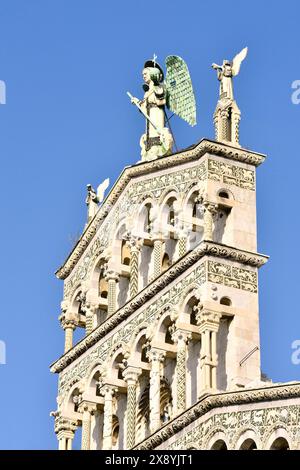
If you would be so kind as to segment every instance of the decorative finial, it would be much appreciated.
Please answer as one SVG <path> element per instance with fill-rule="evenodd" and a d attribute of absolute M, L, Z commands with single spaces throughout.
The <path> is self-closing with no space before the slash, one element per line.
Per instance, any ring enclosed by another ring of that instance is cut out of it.
<path fill-rule="evenodd" d="M 238 75 L 242 61 L 245 59 L 248 51 L 246 46 L 241 52 L 236 55 L 232 61 L 224 60 L 222 66 L 213 63 L 212 66 L 217 72 L 217 77 L 220 82 L 219 98 L 214 116 L 216 139 L 220 141 L 231 142 L 239 147 L 239 132 L 240 116 L 241 114 L 233 95 L 233 77 Z"/>
<path fill-rule="evenodd" d="M 169 123 L 165 110 L 166 105 L 172 112 L 188 122 L 192 126 L 196 124 L 196 104 L 189 72 L 186 64 L 183 59 L 177 56 L 168 56 L 165 61 L 167 70 L 165 82 L 163 68 L 156 62 L 157 56 L 154 52 L 153 59 L 145 62 L 142 74 L 144 81 L 143 88 L 145 92 L 144 96 L 142 100 L 134 97 L 128 92 L 127 93 L 131 100 L 137 107 L 146 119 L 146 131 L 142 136 L 140 141 L 142 160 L 152 160 L 172 153 L 173 137 L 171 130 L 166 126 L 166 119 Z"/>

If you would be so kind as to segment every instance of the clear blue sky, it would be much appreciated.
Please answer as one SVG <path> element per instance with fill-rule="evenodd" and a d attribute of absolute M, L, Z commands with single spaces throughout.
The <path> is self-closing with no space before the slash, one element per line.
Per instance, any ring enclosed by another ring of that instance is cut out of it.
<path fill-rule="evenodd" d="M 241 144 L 254 150 L 269 154 L 266 163 L 258 169 L 258 251 L 270 255 L 270 261 L 260 272 L 260 304 L 262 368 L 275 382 L 299 379 L 300 367 L 291 363 L 291 342 L 300 338 L 299 277 L 299 252 L 297 247 L 300 225 L 298 212 L 300 153 L 299 145 L 300 107 L 291 103 L 291 83 L 300 78 L 299 27 L 300 4 L 296 1 L 274 2 L 250 1 L 223 1 L 175 0 L 156 3 L 138 0 L 105 2 L 94 0 L 0 0 L 0 77 L 7 85 L 7 105 L 0 105 L 1 205 L 1 309 L 0 338 L 7 344 L 7 364 L 0 367 L 0 449 L 56 449 L 57 442 L 49 412 L 56 408 L 57 378 L 49 372 L 48 365 L 63 352 L 63 333 L 57 320 L 63 284 L 53 274 L 72 247 L 71 239 L 81 232 L 86 217 L 85 196 L 87 182 L 96 185 L 106 177 L 114 181 L 125 165 L 134 164 L 139 158 L 139 139 L 145 124 L 129 102 L 126 91 L 141 97 L 141 70 L 144 60 L 156 53 L 161 63 L 168 54 L 182 55 L 189 67 L 198 101 L 198 124 L 194 129 L 175 117 L 173 123 L 178 145 L 181 149 L 205 137 L 214 138 L 212 116 L 217 99 L 218 85 L 211 63 L 230 58 L 247 44 L 250 51 L 235 84 L 236 97 L 242 112 Z"/>

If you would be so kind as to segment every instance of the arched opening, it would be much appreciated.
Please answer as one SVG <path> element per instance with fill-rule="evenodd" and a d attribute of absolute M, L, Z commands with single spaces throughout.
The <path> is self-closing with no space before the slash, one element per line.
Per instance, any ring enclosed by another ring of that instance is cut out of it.
<path fill-rule="evenodd" d="M 174 343 L 174 341 L 172 339 L 172 335 L 171 328 L 173 324 L 169 315 L 164 319 L 159 329 L 159 334 L 161 341 L 163 338 L 165 343 L 173 345 Z"/>
<path fill-rule="evenodd" d="M 100 269 L 98 281 L 98 285 L 99 305 L 99 309 L 97 315 L 97 323 L 98 325 L 102 323 L 106 320 L 107 316 L 108 304 L 108 283 L 106 279 L 105 278 L 103 261 L 99 267 L 99 269 Z"/>
<path fill-rule="evenodd" d="M 270 450 L 289 450 L 289 446 L 288 442 L 285 438 L 281 437 L 277 437 L 279 438 L 275 439 L 270 448 Z"/>
<path fill-rule="evenodd" d="M 103 299 L 107 299 L 108 295 L 108 284 L 104 276 L 104 274 L 102 270 L 99 277 L 99 296 Z"/>
<path fill-rule="evenodd" d="M 71 396 L 71 407 L 73 407 L 73 411 L 76 412 L 78 412 L 79 404 L 81 400 L 81 396 L 80 392 L 78 388 L 75 388 Z"/>
<path fill-rule="evenodd" d="M 117 356 L 114 360 L 112 366 L 112 371 L 111 373 L 112 377 L 118 379 L 123 380 L 123 373 L 124 367 L 125 367 L 123 362 L 124 358 L 124 355 L 121 353 L 117 355 Z"/>
<path fill-rule="evenodd" d="M 144 206 L 143 211 L 145 211 L 144 216 L 144 226 L 143 228 L 144 232 L 148 233 L 148 235 L 151 231 L 151 213 L 152 205 L 149 203 L 148 203 Z"/>
<path fill-rule="evenodd" d="M 191 250 L 197 246 L 201 241 L 203 237 L 203 209 L 200 197 L 199 196 L 199 191 L 195 189 L 189 196 L 184 209 L 184 217 L 186 229 L 188 229 L 187 246 L 187 251 Z"/>
<path fill-rule="evenodd" d="M 85 305 L 85 295 L 80 290 L 76 295 L 73 302 L 72 306 L 72 310 L 76 313 L 77 321 L 76 327 L 73 334 L 73 345 L 77 344 L 78 342 L 82 340 L 85 335 L 86 318 Z"/>
<path fill-rule="evenodd" d="M 174 196 L 167 201 L 168 213 L 167 223 L 172 226 L 174 227 L 175 225 L 175 212 L 174 203 L 176 200 L 176 198 Z"/>
<path fill-rule="evenodd" d="M 149 406 L 150 402 L 150 383 L 144 389 L 141 394 L 139 401 L 138 399 L 137 422 L 137 434 L 141 437 L 145 437 L 150 433 L 149 428 L 150 410 Z M 160 384 L 160 414 L 161 424 L 164 424 L 172 418 L 172 398 L 171 389 L 168 380 L 162 376 Z"/>
<path fill-rule="evenodd" d="M 223 296 L 220 300 L 220 303 L 221 305 L 230 306 L 232 305 L 232 302 L 230 298 L 225 296 L 224 298 Z"/>
<path fill-rule="evenodd" d="M 126 240 L 122 240 L 121 251 L 121 263 L 127 266 L 131 265 L 130 264 L 131 255 L 130 252 L 130 248 Z"/>
<path fill-rule="evenodd" d="M 188 294 L 191 296 L 186 301 L 181 317 L 183 323 L 186 323 L 191 325 L 192 336 L 187 345 L 187 364 L 186 362 L 187 372 L 186 378 L 187 384 L 187 391 L 186 400 L 187 406 L 191 406 L 197 402 L 198 396 L 201 389 L 201 381 L 202 377 L 200 367 L 200 361 L 201 339 L 197 322 L 197 317 L 199 310 L 199 299 L 194 295 Z"/>
<path fill-rule="evenodd" d="M 227 450 L 227 446 L 224 440 L 220 439 L 219 439 L 212 445 L 211 450 Z"/>
<path fill-rule="evenodd" d="M 229 198 L 229 193 L 225 190 L 221 190 L 220 192 L 219 190 L 218 196 L 225 199 L 229 199 L 230 197 Z"/>
<path fill-rule="evenodd" d="M 256 450 L 257 448 L 257 446 L 254 440 L 250 438 L 248 438 L 241 444 L 240 449 L 241 450 Z"/>
<path fill-rule="evenodd" d="M 112 420 L 112 445 L 113 447 L 117 447 L 118 442 L 119 438 L 120 428 L 119 422 L 119 418 L 115 415 L 113 415 Z"/>
<path fill-rule="evenodd" d="M 162 264 L 162 270 L 163 272 L 167 270 L 170 266 L 171 265 L 169 256 L 166 252 L 163 257 Z"/>

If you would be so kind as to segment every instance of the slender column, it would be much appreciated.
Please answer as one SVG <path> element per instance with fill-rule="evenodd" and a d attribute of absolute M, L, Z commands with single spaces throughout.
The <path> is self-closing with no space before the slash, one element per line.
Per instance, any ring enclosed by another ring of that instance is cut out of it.
<path fill-rule="evenodd" d="M 217 334 L 220 322 L 221 314 L 207 309 L 199 310 L 197 316 L 197 323 L 199 326 L 199 331 L 201 335 L 201 355 L 200 359 L 201 371 L 201 390 L 212 389 L 217 389 L 217 377 L 216 372 L 218 363 L 217 350 Z"/>
<path fill-rule="evenodd" d="M 113 386 L 109 385 L 103 385 L 100 390 L 101 395 L 104 396 L 104 406 L 103 429 L 103 450 L 112 450 L 112 435 L 113 413 L 113 395 L 117 392 L 117 388 Z"/>
<path fill-rule="evenodd" d="M 163 364 L 166 352 L 155 348 L 151 348 L 147 355 L 151 363 L 150 380 L 150 388 L 149 397 L 150 405 L 150 431 L 153 432 L 157 430 L 161 426 L 160 399 L 160 383 L 163 370 Z"/>
<path fill-rule="evenodd" d="M 65 308 L 59 318 L 61 325 L 65 332 L 65 339 L 64 352 L 66 352 L 72 348 L 73 344 L 73 331 L 75 330 L 77 322 L 76 323 L 76 318 L 74 314 L 67 311 Z M 61 303 L 64 304 L 64 302 Z"/>
<path fill-rule="evenodd" d="M 87 304 L 86 305 L 85 309 L 86 319 L 86 335 L 90 334 L 93 330 L 94 322 L 94 316 L 97 309 L 98 308 L 97 305 Z"/>
<path fill-rule="evenodd" d="M 72 450 L 72 443 L 77 426 L 76 422 L 69 419 L 57 416 L 55 420 L 55 431 L 57 435 L 58 443 L 58 450 Z"/>
<path fill-rule="evenodd" d="M 211 376 L 212 384 L 212 388 L 215 389 L 217 388 L 217 365 L 218 361 L 217 350 L 217 332 L 212 330 L 211 335 L 211 351 L 212 371 L 212 378 Z"/>
<path fill-rule="evenodd" d="M 96 410 L 96 404 L 90 402 L 84 401 L 80 404 L 79 408 L 79 412 L 82 413 L 82 435 L 81 450 L 90 450 L 91 432 L 91 416 Z"/>
<path fill-rule="evenodd" d="M 178 254 L 179 258 L 180 258 L 185 255 L 186 251 L 187 241 L 187 239 L 185 235 L 181 235 L 178 242 Z"/>
<path fill-rule="evenodd" d="M 106 279 L 108 283 L 108 316 L 112 315 L 116 310 L 116 285 L 119 279 L 119 274 L 112 270 L 107 270 L 106 273 Z"/>
<path fill-rule="evenodd" d="M 153 275 L 153 279 L 157 278 L 161 273 L 162 271 L 162 253 L 163 241 L 159 239 L 158 239 L 154 241 L 154 264 Z"/>
<path fill-rule="evenodd" d="M 139 262 L 139 255 L 141 247 L 141 239 L 140 239 L 136 237 L 131 237 L 128 243 L 130 247 L 131 258 L 130 259 L 130 296 L 131 298 L 138 294 L 138 288 Z"/>
<path fill-rule="evenodd" d="M 139 368 L 129 366 L 123 371 L 123 375 L 124 379 L 127 383 L 127 408 L 126 425 L 127 429 L 126 440 L 126 445 L 127 449 L 131 448 L 135 445 L 135 441 L 136 435 L 135 436 L 136 428 L 136 411 L 137 407 L 136 398 L 136 393 L 138 378 L 143 371 Z"/>
<path fill-rule="evenodd" d="M 177 414 L 183 412 L 186 408 L 186 373 L 187 351 L 187 346 L 188 342 L 191 338 L 191 333 L 184 330 L 178 329 L 173 333 L 172 338 L 175 344 L 177 344 L 176 370 L 176 398 Z"/>
<path fill-rule="evenodd" d="M 62 326 L 65 332 L 65 340 L 64 351 L 65 353 L 70 350 L 73 346 L 73 331 L 75 330 L 76 326 L 75 321 L 73 320 L 69 320 L 65 318 L 62 321 Z"/>
<path fill-rule="evenodd" d="M 204 224 L 204 232 L 203 236 L 204 240 L 211 241 L 213 241 L 213 218 L 217 211 L 217 205 L 206 201 L 203 202 L 204 210 L 204 216 L 203 220 Z"/>

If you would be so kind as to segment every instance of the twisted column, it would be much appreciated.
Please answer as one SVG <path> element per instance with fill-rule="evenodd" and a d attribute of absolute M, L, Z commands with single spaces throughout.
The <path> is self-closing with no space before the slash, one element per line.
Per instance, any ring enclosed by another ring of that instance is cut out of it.
<path fill-rule="evenodd" d="M 163 371 L 163 365 L 166 353 L 166 352 L 155 348 L 151 348 L 151 350 L 147 352 L 147 356 L 151 364 L 150 379 L 149 403 L 150 409 L 150 429 L 151 433 L 156 431 L 160 427 L 161 423 L 160 410 L 160 388 L 161 378 Z"/>
<path fill-rule="evenodd" d="M 186 410 L 186 374 L 187 352 L 187 346 L 188 342 L 191 338 L 191 333 L 184 330 L 178 329 L 172 334 L 172 338 L 175 344 L 177 344 L 176 369 L 176 398 L 177 412 L 178 414 Z"/>
<path fill-rule="evenodd" d="M 79 412 L 82 413 L 82 435 L 81 450 L 90 450 L 91 432 L 91 416 L 96 410 L 96 404 L 87 401 L 83 401 L 79 406 Z"/>
<path fill-rule="evenodd" d="M 116 310 L 116 285 L 119 279 L 119 274 L 117 273 L 113 270 L 107 270 L 105 276 L 106 279 L 108 283 L 108 316 L 112 315 Z"/>
<path fill-rule="evenodd" d="M 204 200 L 203 204 L 204 208 L 204 215 L 203 219 L 204 225 L 204 232 L 203 236 L 204 240 L 209 241 L 213 241 L 213 218 L 214 216 L 217 212 L 217 205 Z"/>
<path fill-rule="evenodd" d="M 136 394 L 138 379 L 142 372 L 143 371 L 139 368 L 128 366 L 123 372 L 123 377 L 127 384 L 127 408 L 126 425 L 127 429 L 126 440 L 126 445 L 127 449 L 131 448 L 135 445 L 135 441 L 136 435 L 135 436 L 136 426 L 136 410 L 137 406 L 136 399 Z"/>
<path fill-rule="evenodd" d="M 199 309 L 196 318 L 201 338 L 200 364 L 201 368 L 201 387 L 203 390 L 210 389 L 217 389 L 217 367 L 218 363 L 217 348 L 217 333 L 219 329 L 221 314 L 207 309 Z"/>
<path fill-rule="evenodd" d="M 98 308 L 97 305 L 87 304 L 86 305 L 85 309 L 86 319 L 86 335 L 90 334 L 93 330 L 94 322 L 94 316 L 97 309 Z"/>
<path fill-rule="evenodd" d="M 112 435 L 113 413 L 113 397 L 115 393 L 119 390 L 115 387 L 110 385 L 105 385 L 101 387 L 100 392 L 104 399 L 104 406 L 103 429 L 103 450 L 112 450 Z"/>

